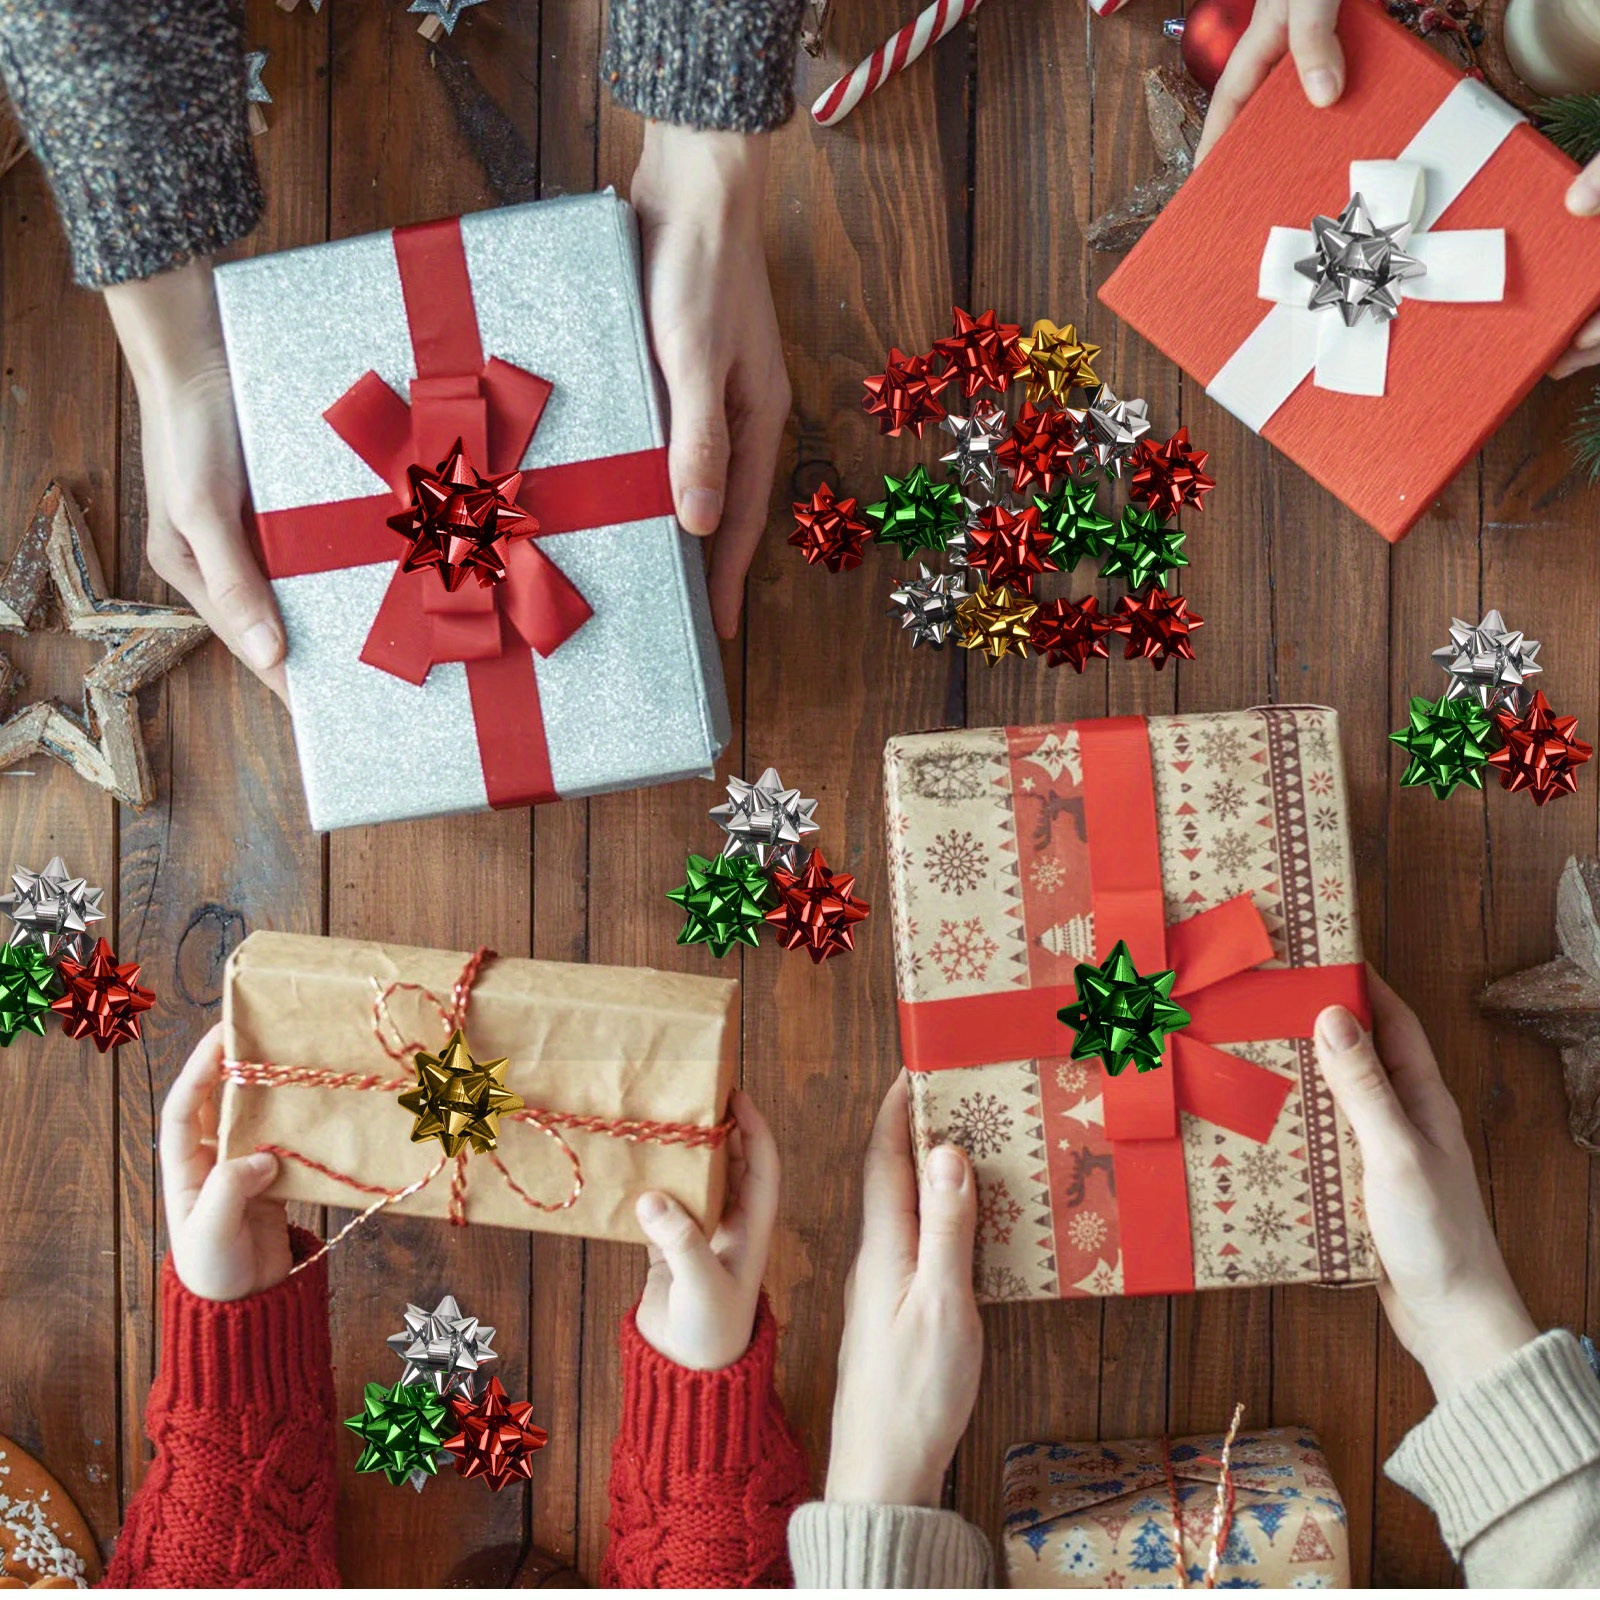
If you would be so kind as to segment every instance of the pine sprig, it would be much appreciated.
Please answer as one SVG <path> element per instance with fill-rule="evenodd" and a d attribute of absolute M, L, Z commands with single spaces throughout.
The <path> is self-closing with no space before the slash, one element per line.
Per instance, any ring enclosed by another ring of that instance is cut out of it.
<path fill-rule="evenodd" d="M 1576 465 L 1586 473 L 1590 482 L 1600 481 L 1600 385 L 1597 385 L 1590 399 L 1578 414 L 1568 437 L 1568 443 Z"/>
<path fill-rule="evenodd" d="M 1586 164 L 1600 154 L 1600 94 L 1586 93 L 1545 99 L 1533 108 L 1532 114 L 1540 130 L 1570 157 L 1581 164 Z"/>

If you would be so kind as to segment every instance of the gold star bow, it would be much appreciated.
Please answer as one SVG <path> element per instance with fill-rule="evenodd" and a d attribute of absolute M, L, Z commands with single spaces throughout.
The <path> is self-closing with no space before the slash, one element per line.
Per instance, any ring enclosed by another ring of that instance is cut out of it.
<path fill-rule="evenodd" d="M 473 1059 L 459 1028 L 453 1031 L 442 1052 L 436 1056 L 421 1051 L 415 1056 L 417 1086 L 399 1095 L 399 1104 L 417 1117 L 411 1135 L 413 1143 L 438 1138 L 447 1156 L 454 1157 L 468 1141 L 480 1154 L 492 1151 L 497 1145 L 499 1115 L 522 1110 L 525 1102 L 503 1085 L 509 1059 L 478 1062 Z"/>
<path fill-rule="evenodd" d="M 1033 619 L 1039 603 L 1024 596 L 1016 596 L 1005 586 L 993 588 L 980 584 L 979 588 L 959 603 L 957 610 L 958 642 L 962 648 L 981 650 L 991 666 L 1010 653 L 1027 658 L 1031 641 Z"/>
<path fill-rule="evenodd" d="M 1064 404 L 1072 388 L 1096 389 L 1100 382 L 1091 365 L 1100 353 L 1100 347 L 1079 340 L 1075 326 L 1070 323 L 1059 327 L 1047 319 L 1040 319 L 1034 325 L 1031 333 L 1018 339 L 1018 350 L 1027 362 L 1021 373 L 1027 386 L 1027 398 L 1037 406 L 1049 403 Z"/>

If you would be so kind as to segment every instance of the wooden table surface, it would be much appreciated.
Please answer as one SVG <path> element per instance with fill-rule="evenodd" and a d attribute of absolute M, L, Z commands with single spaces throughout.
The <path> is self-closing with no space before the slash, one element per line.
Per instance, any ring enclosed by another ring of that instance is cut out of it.
<path fill-rule="evenodd" d="M 754 775 L 769 763 L 820 800 L 829 860 L 853 869 L 877 911 L 856 956 L 818 968 L 766 948 L 718 967 L 702 949 L 679 949 L 665 891 L 708 837 L 706 783 L 521 812 L 317 836 L 307 830 L 287 715 L 213 643 L 145 704 L 160 797 L 142 816 L 121 810 L 50 762 L 0 782 L 0 863 L 39 866 L 53 853 L 109 892 L 115 945 L 160 992 L 142 1044 L 106 1058 L 55 1033 L 0 1056 L 0 1427 L 52 1467 L 108 1546 L 148 1466 L 140 1419 L 155 1360 L 155 1278 L 164 1243 L 153 1142 L 160 1099 L 193 1041 L 218 1015 L 224 957 L 251 928 L 277 928 L 744 976 L 744 1079 L 777 1128 L 788 1180 L 768 1282 L 783 1323 L 782 1391 L 820 1472 L 826 1448 L 842 1285 L 857 1228 L 859 1149 L 897 1060 L 879 771 L 887 735 L 935 726 L 1326 701 L 1343 715 L 1367 950 L 1427 1023 L 1465 1113 L 1501 1243 L 1540 1323 L 1600 1322 L 1600 1184 L 1567 1135 L 1557 1061 L 1543 1046 L 1486 1028 L 1472 1006 L 1483 981 L 1549 957 L 1555 880 L 1566 855 L 1595 844 L 1597 780 L 1542 812 L 1518 797 L 1399 790 L 1399 754 L 1385 741 L 1413 692 L 1439 689 L 1430 654 L 1452 619 L 1495 605 L 1544 644 L 1545 688 L 1591 738 L 1600 722 L 1598 499 L 1570 473 L 1561 440 L 1587 385 L 1541 386 L 1396 550 L 1210 403 L 1093 300 L 1113 262 L 1083 249 L 1084 223 L 1153 166 L 1138 71 L 1173 57 L 1153 0 L 1097 21 L 1075 0 L 997 0 L 977 22 L 832 132 L 800 116 L 775 141 L 767 234 L 796 404 L 742 637 L 725 651 L 736 734 L 719 771 Z M 860 409 L 860 380 L 891 344 L 925 349 L 955 304 L 1085 324 L 1119 393 L 1146 395 L 1159 432 L 1184 421 L 1210 450 L 1219 487 L 1195 525 L 1186 589 L 1205 622 L 1197 662 L 1159 674 L 1122 660 L 1086 674 L 906 649 L 883 614 L 891 556 L 841 578 L 810 568 L 783 542 L 788 500 L 826 478 L 861 496 L 929 450 L 882 438 Z M 1452 1582 L 1430 1514 L 1381 1479 L 1382 1459 L 1430 1402 L 1421 1374 L 1387 1334 L 1372 1293 L 1281 1289 L 1159 1300 L 1031 1304 L 988 1311 L 984 1391 L 954 1472 L 954 1505 L 994 1530 L 1002 1452 L 1010 1442 L 1214 1429 L 1243 1398 L 1251 1424 L 1302 1422 L 1322 1434 L 1350 1511 L 1357 1577 L 1390 1585 Z M 444 1290 L 501 1331 L 499 1373 L 551 1432 L 529 1493 L 491 1496 L 450 1476 L 417 1500 L 340 1460 L 343 1572 L 364 1585 L 503 1579 L 531 1544 L 598 1571 L 618 1389 L 615 1331 L 643 1278 L 640 1250 L 386 1220 L 336 1253 L 332 1312 L 342 1415 L 392 1362 L 383 1344 L 407 1298 L 430 1304 Z M 283 11 L 251 0 L 251 42 L 269 49 L 270 131 L 257 141 L 270 207 L 249 248 L 265 251 L 491 205 L 497 197 L 451 111 L 446 88 L 472 79 L 434 64 L 399 2 Z M 101 304 L 74 287 L 42 178 L 28 161 L 0 188 L 0 548 L 7 548 L 52 475 L 83 497 L 107 569 L 125 594 L 163 596 L 145 564 L 137 413 Z M 467 13 L 448 49 L 509 116 L 533 165 L 501 146 L 501 193 L 556 195 L 628 180 L 640 131 L 597 87 L 600 0 L 493 0 Z M 802 64 L 803 101 L 904 18 L 904 4 L 859 0 L 833 18 L 828 59 Z M 75 681 L 88 650 L 29 643 L 18 663 L 55 687 Z"/>

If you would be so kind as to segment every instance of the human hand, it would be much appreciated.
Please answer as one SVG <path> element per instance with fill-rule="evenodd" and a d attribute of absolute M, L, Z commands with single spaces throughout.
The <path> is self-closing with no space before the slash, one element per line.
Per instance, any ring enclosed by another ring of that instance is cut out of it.
<path fill-rule="evenodd" d="M 671 401 L 669 465 L 678 520 L 693 535 L 713 538 L 709 585 L 713 619 L 720 636 L 731 639 L 737 632 L 745 577 L 766 525 L 779 447 L 790 408 L 790 391 L 769 283 L 761 231 L 767 136 L 704 131 L 651 121 L 631 190 L 642 233 L 645 293 L 652 343 Z"/>
<path fill-rule="evenodd" d="M 1256 0 L 1250 23 L 1232 51 L 1213 92 L 1195 158 L 1198 164 L 1286 51 L 1293 56 L 1304 91 L 1313 106 L 1326 108 L 1338 99 L 1344 88 L 1344 57 L 1335 31 L 1340 0 Z"/>
<path fill-rule="evenodd" d="M 939 1145 L 926 1158 L 920 1192 L 911 1150 L 907 1080 L 902 1072 L 880 1108 L 866 1154 L 862 1238 L 846 1287 L 846 1320 L 841 1346 L 825 1496 L 827 1500 L 936 1508 L 941 1504 L 945 1473 L 970 1419 L 980 1383 L 983 1331 L 972 1283 L 977 1184 L 966 1154 L 954 1145 Z"/>
<path fill-rule="evenodd" d="M 1600 314 L 1595 314 L 1579 329 L 1568 348 L 1551 367 L 1549 375 L 1552 379 L 1561 380 L 1580 370 L 1600 363 Z M 1570 214 L 1583 217 L 1600 215 L 1600 155 L 1581 171 L 1568 188 L 1564 201 Z"/>
<path fill-rule="evenodd" d="M 164 1196 L 173 1262 L 180 1280 L 191 1293 L 212 1301 L 233 1301 L 270 1289 L 287 1278 L 293 1265 L 285 1203 L 260 1197 L 276 1176 L 279 1159 L 262 1151 L 221 1163 L 217 1158 L 218 1090 L 222 1072 L 222 1034 L 218 1025 L 201 1039 L 169 1092 L 161 1112 L 160 1155 Z"/>
<path fill-rule="evenodd" d="M 692 1370 L 716 1370 L 735 1364 L 749 1348 L 778 1205 L 780 1173 L 776 1144 L 766 1122 L 747 1093 L 735 1091 L 731 1105 L 735 1126 L 729 1140 L 729 1187 L 722 1218 L 709 1240 L 678 1201 L 654 1191 L 640 1196 L 635 1213 L 650 1242 L 650 1268 L 644 1293 L 635 1314 L 636 1326 L 648 1344 L 667 1359 Z"/>
<path fill-rule="evenodd" d="M 1424 1368 L 1437 1398 L 1442 1400 L 1537 1335 L 1501 1254 L 1480 1193 L 1458 1106 L 1441 1076 L 1431 1047 L 1416 1016 L 1376 974 L 1370 974 L 1375 1035 L 1367 1037 L 1350 1011 L 1330 1007 L 1317 1018 L 1315 1044 L 1319 1068 L 1360 1145 L 1367 1216 L 1385 1275 L 1378 1295 L 1397 1338 Z"/>
<path fill-rule="evenodd" d="M 180 591 L 217 636 L 278 695 L 285 696 L 285 636 L 269 583 L 260 569 L 242 523 L 247 487 L 210 265 L 202 260 L 153 278 L 109 287 L 103 293 L 138 392 L 148 516 L 147 558 L 156 574 Z"/>

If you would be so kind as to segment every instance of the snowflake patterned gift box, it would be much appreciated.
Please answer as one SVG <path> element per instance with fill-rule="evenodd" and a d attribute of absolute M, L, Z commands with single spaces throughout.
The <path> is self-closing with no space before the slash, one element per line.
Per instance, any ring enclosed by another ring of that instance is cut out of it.
<path fill-rule="evenodd" d="M 667 477 L 663 413 L 643 319 L 635 222 L 627 204 L 607 193 L 508 207 L 241 261 L 218 269 L 217 288 L 259 541 L 287 632 L 289 698 L 311 822 L 317 829 L 535 803 L 710 774 L 730 727 L 699 548 L 676 524 Z"/>
<path fill-rule="evenodd" d="M 1011 1587 L 1110 1588 L 1177 1588 L 1203 1584 L 1214 1545 L 1223 1436 L 1204 1435 L 1167 1441 L 1151 1439 L 1085 1444 L 1030 1443 L 1013 1446 L 1006 1454 L 1003 1495 L 1004 1558 Z M 1316 1437 L 1302 1428 L 1278 1428 L 1238 1436 L 1231 1447 L 1215 1576 L 1216 1587 L 1277 1588 L 1348 1588 L 1350 1573 L 1345 1509 Z"/>
<path fill-rule="evenodd" d="M 1193 1289 L 1283 1283 L 1372 1283 L 1377 1265 L 1363 1214 L 1355 1144 L 1313 1062 L 1313 1018 L 1327 1003 L 1367 1010 L 1336 713 L 1319 707 L 1271 707 L 1239 712 L 898 736 L 886 746 L 886 794 L 902 1055 L 910 1072 L 916 1153 L 949 1139 L 969 1152 L 979 1182 L 978 1291 L 984 1301 L 1186 1292 Z M 1124 940 L 1140 973 L 1177 972 L 1173 998 L 1189 1016 L 1154 1071 L 1108 1074 L 1099 1060 L 1071 1060 L 1074 1036 L 1056 1014 L 1074 1000 L 1077 965 L 1102 962 Z"/>

